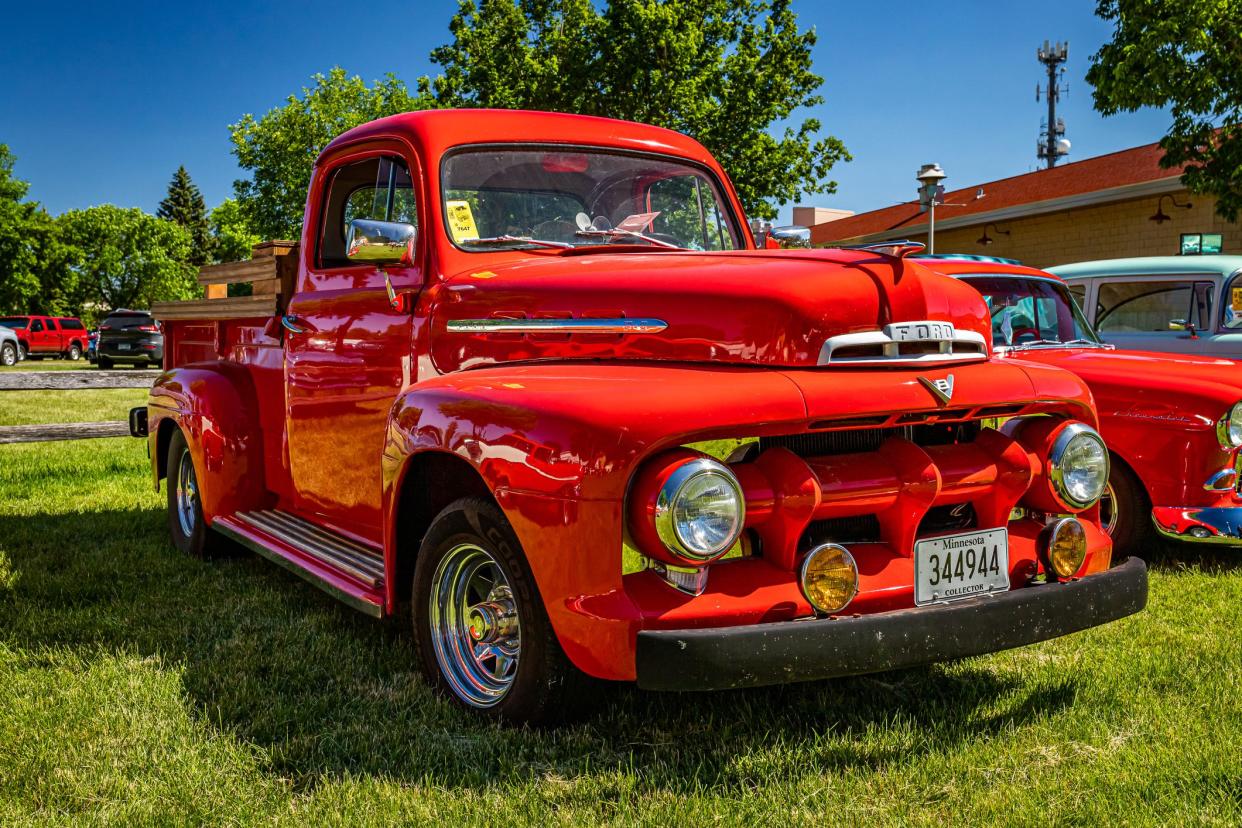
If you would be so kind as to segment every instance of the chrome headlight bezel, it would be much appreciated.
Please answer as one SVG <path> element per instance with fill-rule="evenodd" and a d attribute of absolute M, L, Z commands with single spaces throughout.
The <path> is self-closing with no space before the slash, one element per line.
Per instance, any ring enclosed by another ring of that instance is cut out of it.
<path fill-rule="evenodd" d="M 743 529 L 745 518 L 745 500 L 740 483 L 728 466 L 711 458 L 701 457 L 683 463 L 670 474 L 658 491 L 653 515 L 656 532 L 660 540 L 671 552 L 688 560 L 700 563 L 710 562 L 724 554 L 735 544 Z M 690 483 L 709 475 L 721 481 L 729 491 L 736 504 L 736 515 L 734 530 L 726 537 L 726 541 L 708 548 L 697 548 L 679 532 L 676 509 L 685 490 Z"/>
<path fill-rule="evenodd" d="M 1242 401 L 1239 401 L 1223 414 L 1216 424 L 1216 433 L 1219 445 L 1223 450 L 1231 451 L 1242 445 Z"/>
<path fill-rule="evenodd" d="M 1072 422 L 1061 429 L 1054 441 L 1048 456 L 1048 476 L 1054 492 L 1061 501 L 1075 509 L 1086 509 L 1098 502 L 1106 488 L 1110 470 L 1110 461 L 1107 446 L 1097 431 L 1084 423 Z M 1099 445 L 1103 464 L 1103 472 L 1099 489 L 1093 497 L 1081 498 L 1075 496 L 1066 481 L 1066 474 L 1072 470 L 1065 467 L 1066 455 L 1074 442 L 1083 439 L 1093 440 Z"/>

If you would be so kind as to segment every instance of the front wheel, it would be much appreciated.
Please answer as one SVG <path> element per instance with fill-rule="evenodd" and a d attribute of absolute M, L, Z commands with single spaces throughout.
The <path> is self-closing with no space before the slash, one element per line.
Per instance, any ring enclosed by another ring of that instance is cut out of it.
<path fill-rule="evenodd" d="M 203 515 L 200 484 L 192 453 L 189 449 L 183 434 L 178 428 L 172 435 L 167 452 L 167 478 L 166 482 L 169 532 L 173 543 L 180 551 L 196 558 L 205 559 L 213 557 L 216 537 L 208 528 Z"/>
<path fill-rule="evenodd" d="M 468 709 L 517 724 L 548 724 L 572 715 L 587 694 L 580 691 L 587 679 L 568 661 L 553 631 L 519 542 L 501 511 L 489 500 L 460 499 L 443 510 L 432 523 L 420 549 L 413 579 L 412 609 L 416 646 L 425 677 L 438 690 Z"/>
<path fill-rule="evenodd" d="M 1114 543 L 1113 561 L 1118 562 L 1130 556 L 1148 559 L 1157 538 L 1152 522 L 1150 501 L 1142 484 L 1129 469 L 1113 458 L 1108 483 L 1100 504 L 1101 522 Z"/>
<path fill-rule="evenodd" d="M 19 355 L 17 347 L 11 342 L 5 342 L 0 347 L 0 364 L 7 366 L 12 366 L 17 364 Z"/>

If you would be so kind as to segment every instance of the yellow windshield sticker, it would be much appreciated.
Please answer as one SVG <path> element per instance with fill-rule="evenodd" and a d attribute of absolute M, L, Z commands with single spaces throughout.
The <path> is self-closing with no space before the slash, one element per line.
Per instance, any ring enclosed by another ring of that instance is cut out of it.
<path fill-rule="evenodd" d="M 479 237 L 472 211 L 469 203 L 464 200 L 448 200 L 446 204 L 449 230 L 453 240 L 459 242 L 479 239 Z"/>
<path fill-rule="evenodd" d="M 1236 312 L 1242 313 L 1242 287 L 1233 287 L 1231 293 L 1231 302 L 1232 310 Z"/>

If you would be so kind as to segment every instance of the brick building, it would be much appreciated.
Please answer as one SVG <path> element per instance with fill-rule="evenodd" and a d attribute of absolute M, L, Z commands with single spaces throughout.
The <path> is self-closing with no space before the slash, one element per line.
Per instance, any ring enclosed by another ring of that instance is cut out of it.
<path fill-rule="evenodd" d="M 1226 222 L 1214 214 L 1214 198 L 1190 195 L 1179 182 L 1180 171 L 1160 168 L 1161 149 L 1155 143 L 1043 170 L 949 191 L 936 209 L 936 253 L 972 253 L 1014 258 L 1039 268 L 1090 259 L 1178 254 L 1183 233 L 1222 233 L 1222 253 L 1242 253 L 1242 224 Z M 904 238 L 926 242 L 928 215 L 914 201 L 813 225 L 810 239 L 815 246 L 862 243 Z"/>

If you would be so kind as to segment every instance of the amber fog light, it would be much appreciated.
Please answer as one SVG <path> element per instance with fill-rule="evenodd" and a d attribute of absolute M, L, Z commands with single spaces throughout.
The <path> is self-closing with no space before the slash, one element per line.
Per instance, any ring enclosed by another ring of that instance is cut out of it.
<path fill-rule="evenodd" d="M 1045 566 L 1059 578 L 1070 578 L 1079 571 L 1085 559 L 1087 548 L 1086 532 L 1080 521 L 1075 518 L 1062 518 L 1050 524 L 1042 531 L 1041 542 Z"/>
<path fill-rule="evenodd" d="M 808 601 L 819 613 L 830 614 L 842 611 L 852 600 L 858 591 L 858 574 L 856 562 L 849 551 L 840 545 L 828 543 L 815 547 L 805 557 L 800 569 L 800 588 Z"/>

